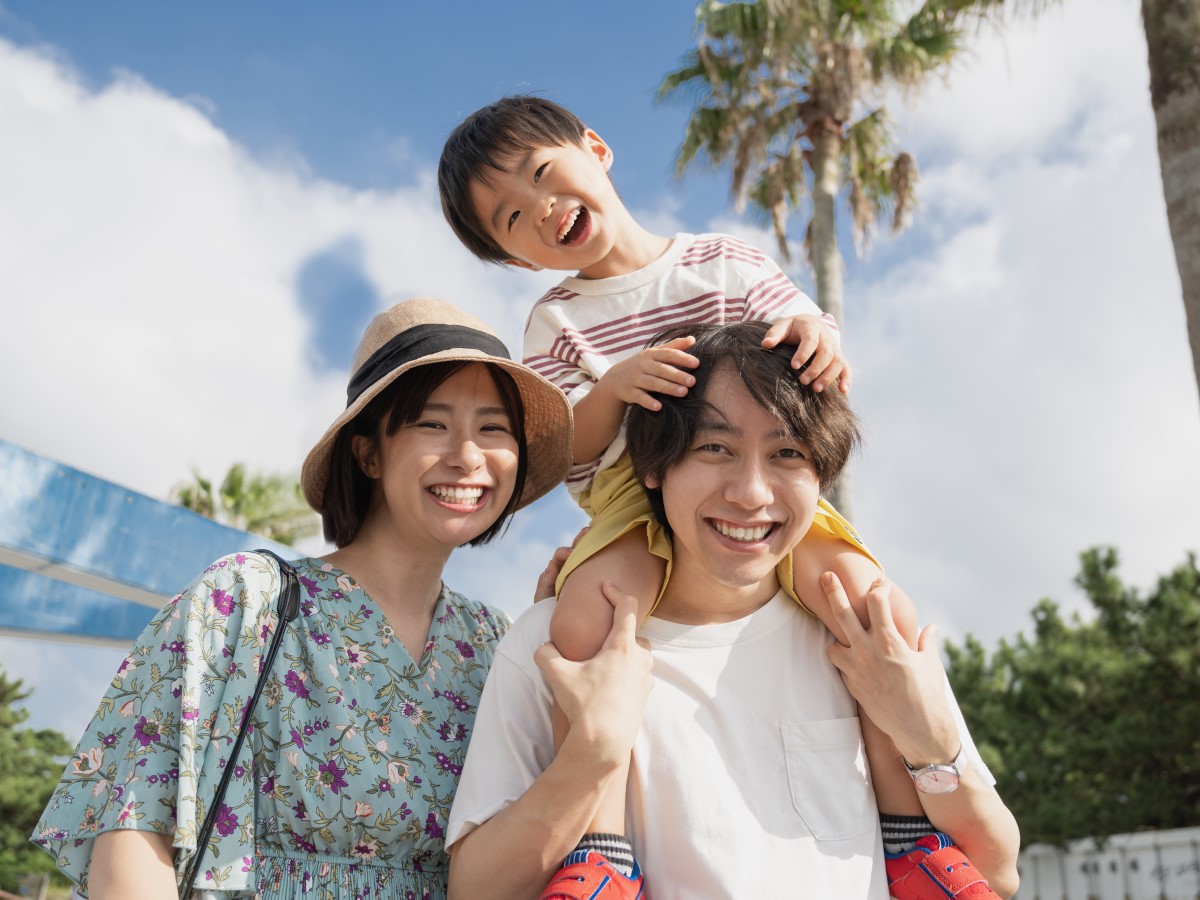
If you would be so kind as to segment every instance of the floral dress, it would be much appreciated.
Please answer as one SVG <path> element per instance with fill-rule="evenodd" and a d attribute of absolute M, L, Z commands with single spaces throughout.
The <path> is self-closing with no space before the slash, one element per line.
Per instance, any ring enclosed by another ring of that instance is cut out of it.
<path fill-rule="evenodd" d="M 32 837 L 86 891 L 89 859 L 97 833 L 131 828 L 171 835 L 179 873 L 195 851 L 196 837 L 224 767 L 235 766 L 196 885 L 225 897 L 405 899 L 445 897 L 448 862 L 443 835 L 481 694 L 496 644 L 510 623 L 505 615 L 443 587 L 421 659 L 414 662 L 372 599 L 348 575 L 316 559 L 295 562 L 301 586 L 301 614 L 288 628 L 237 760 L 227 757 L 276 623 L 280 577 L 274 560 L 256 553 L 241 553 L 218 560 L 164 607 L 134 644 L 102 700 Z"/>

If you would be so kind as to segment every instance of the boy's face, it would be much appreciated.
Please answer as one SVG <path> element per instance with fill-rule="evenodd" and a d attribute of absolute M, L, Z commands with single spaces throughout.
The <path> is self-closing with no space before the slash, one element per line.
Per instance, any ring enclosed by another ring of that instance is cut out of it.
<path fill-rule="evenodd" d="M 666 516 L 673 530 L 674 566 L 667 593 L 656 615 L 688 622 L 690 612 L 701 611 L 719 618 L 724 614 L 739 614 L 770 599 L 779 588 L 774 568 L 805 536 L 815 516 L 820 484 L 809 447 L 782 428 L 780 423 L 752 397 L 730 363 L 721 363 L 709 381 L 704 397 L 711 408 L 703 414 L 686 454 L 664 476 L 661 486 Z"/>
<path fill-rule="evenodd" d="M 607 174 L 612 162 L 612 152 L 593 130 L 586 131 L 580 144 L 537 148 L 523 155 L 500 160 L 510 172 L 488 170 L 490 184 L 476 179 L 470 186 L 471 201 L 485 231 L 510 256 L 510 264 L 532 269 L 577 270 L 586 277 L 604 277 L 604 264 L 617 244 L 619 228 L 627 215 Z"/>

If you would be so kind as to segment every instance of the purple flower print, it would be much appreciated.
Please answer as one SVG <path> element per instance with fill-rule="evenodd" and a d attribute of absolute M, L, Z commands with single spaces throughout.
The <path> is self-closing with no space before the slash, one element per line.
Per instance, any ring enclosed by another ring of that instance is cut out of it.
<path fill-rule="evenodd" d="M 303 749 L 304 745 L 304 740 L 301 734 L 295 729 L 291 729 L 291 738 L 297 748 Z"/>
<path fill-rule="evenodd" d="M 452 691 L 443 691 L 442 696 L 447 699 L 460 711 L 466 711 L 470 708 L 467 702 Z"/>
<path fill-rule="evenodd" d="M 285 685 L 291 692 L 301 699 L 309 699 L 309 691 L 304 682 L 294 670 L 289 670 L 285 676 Z"/>
<path fill-rule="evenodd" d="M 299 576 L 299 582 L 303 585 L 309 598 L 314 598 L 317 594 L 319 589 L 316 581 L 306 576 Z"/>
<path fill-rule="evenodd" d="M 335 794 L 339 793 L 341 789 L 347 787 L 348 783 L 343 777 L 346 773 L 346 769 L 340 768 L 334 759 L 329 761 L 318 766 L 320 780 Z"/>
<path fill-rule="evenodd" d="M 427 816 L 425 826 L 425 834 L 434 839 L 438 839 L 444 837 L 444 829 L 438 824 L 436 814 L 430 811 Z"/>
<path fill-rule="evenodd" d="M 134 725 L 134 731 L 135 737 L 144 749 L 152 742 L 161 742 L 161 735 L 157 721 L 148 721 L 145 716 L 141 716 L 139 722 Z"/>
<path fill-rule="evenodd" d="M 407 802 L 403 802 L 399 810 L 399 816 L 401 821 L 403 821 L 412 814 L 412 810 L 408 806 Z"/>
<path fill-rule="evenodd" d="M 438 770 L 456 775 L 461 775 L 461 766 L 452 763 L 448 757 L 443 753 L 439 752 L 435 754 L 435 758 Z"/>
<path fill-rule="evenodd" d="M 261 793 L 266 794 L 270 794 L 274 791 L 275 785 L 275 781 L 273 776 L 268 776 L 263 779 L 260 789 Z"/>
<path fill-rule="evenodd" d="M 313 632 L 311 636 L 313 643 L 318 646 L 324 646 L 329 644 L 331 639 L 328 634 L 321 632 Z"/>
<path fill-rule="evenodd" d="M 222 804 L 219 809 L 215 824 L 218 832 L 221 836 L 228 836 L 234 832 L 239 824 L 237 817 L 229 806 Z"/>
<path fill-rule="evenodd" d="M 214 606 L 222 615 L 227 617 L 233 612 L 234 603 L 232 595 L 220 589 L 215 589 L 211 595 Z"/>
<path fill-rule="evenodd" d="M 300 851 L 308 853 L 316 853 L 316 846 L 312 841 L 308 840 L 293 832 L 291 836 L 293 844 Z"/>
<path fill-rule="evenodd" d="M 458 650 L 463 659 L 472 659 L 475 655 L 474 647 L 468 642 L 460 640 L 455 640 L 455 643 Z"/>
<path fill-rule="evenodd" d="M 299 799 L 291 808 L 294 814 L 298 820 L 307 820 L 307 814 L 306 805 L 303 799 Z"/>
<path fill-rule="evenodd" d="M 392 791 L 392 786 L 389 781 L 385 780 L 381 780 L 378 785 L 378 789 L 380 793 L 388 793 Z"/>

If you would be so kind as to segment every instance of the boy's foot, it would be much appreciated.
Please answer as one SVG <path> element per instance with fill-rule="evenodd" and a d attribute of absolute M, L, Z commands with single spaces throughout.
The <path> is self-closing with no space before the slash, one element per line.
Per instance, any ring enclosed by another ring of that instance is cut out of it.
<path fill-rule="evenodd" d="M 999 896 L 991 889 L 983 875 L 967 859 L 960 849 L 953 845 L 949 837 L 937 831 L 919 838 L 912 850 L 894 854 L 884 854 L 891 898 L 895 900 L 946 900 L 951 897 L 966 900 L 1000 900 Z"/>
<path fill-rule="evenodd" d="M 638 865 L 635 860 L 633 875 L 627 876 L 613 867 L 602 854 L 591 850 L 579 850 L 569 855 L 540 896 L 538 900 L 640 900 L 643 895 L 643 879 Z"/>

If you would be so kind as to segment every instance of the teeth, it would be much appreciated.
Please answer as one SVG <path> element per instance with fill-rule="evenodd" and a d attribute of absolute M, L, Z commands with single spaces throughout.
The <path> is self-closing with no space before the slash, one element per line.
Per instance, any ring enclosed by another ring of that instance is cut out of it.
<path fill-rule="evenodd" d="M 733 526 L 723 522 L 714 520 L 714 527 L 723 535 L 741 542 L 753 542 L 762 540 L 771 529 L 772 525 L 765 525 L 750 527 Z"/>
<path fill-rule="evenodd" d="M 452 502 L 477 502 L 482 496 L 484 490 L 480 487 L 462 487 L 434 486 L 430 489 L 436 496 L 445 501 Z"/>
<path fill-rule="evenodd" d="M 557 238 L 558 242 L 563 242 L 576 221 L 580 213 L 582 208 L 576 208 L 570 215 L 568 219 L 564 222 L 558 233 Z"/>

